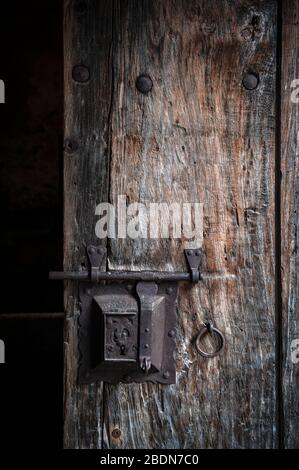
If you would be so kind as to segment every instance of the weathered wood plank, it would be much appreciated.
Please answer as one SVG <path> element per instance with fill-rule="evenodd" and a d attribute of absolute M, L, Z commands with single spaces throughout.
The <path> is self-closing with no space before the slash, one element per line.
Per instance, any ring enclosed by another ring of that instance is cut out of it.
<path fill-rule="evenodd" d="M 108 199 L 109 122 L 112 77 L 110 50 L 112 26 L 110 3 L 91 0 L 84 2 L 65 0 L 64 4 L 65 114 L 64 197 L 64 227 L 65 231 L 64 254 L 64 269 L 76 269 L 80 266 L 85 269 L 86 255 L 84 246 L 94 243 L 99 243 L 95 235 L 95 208 L 97 204 Z M 65 415 L 65 448 L 99 448 L 102 444 L 102 386 L 77 386 L 78 342 L 78 324 L 79 306 L 77 300 L 77 287 L 75 283 L 68 283 L 65 287 L 65 306 L 67 318 L 65 324 L 65 401 L 64 405 Z M 72 69 L 77 65 L 88 67 L 79 69 Z"/>
<path fill-rule="evenodd" d="M 281 73 L 281 213 L 282 279 L 282 311 L 283 321 L 282 325 L 283 345 L 283 381 L 284 423 L 284 444 L 286 448 L 299 448 L 299 365 L 296 361 L 295 350 L 292 358 L 292 345 L 295 349 L 296 345 L 293 341 L 299 340 L 299 276 L 298 236 L 299 218 L 298 204 L 299 186 L 298 138 L 299 106 L 299 95 L 297 91 L 299 87 L 299 3 L 295 0 L 286 0 L 282 5 L 282 50 Z"/>
<path fill-rule="evenodd" d="M 177 352 L 178 381 L 174 386 L 140 385 L 105 386 L 104 446 L 115 448 L 229 448 L 270 448 L 276 445 L 276 406 L 274 256 L 275 95 L 276 1 L 246 0 L 225 1 L 187 0 L 124 0 L 113 2 L 114 33 L 113 38 L 113 104 L 111 112 L 111 180 L 110 197 L 115 204 L 119 194 L 126 194 L 128 202 L 156 202 L 199 201 L 204 203 L 204 270 L 220 273 L 220 279 L 208 281 L 198 287 L 180 286 Z M 121 267 L 165 269 L 182 268 L 184 264 L 181 241 L 126 240 L 110 244 L 109 265 L 116 269 Z M 211 318 L 225 333 L 227 341 L 226 351 L 222 356 L 209 361 L 199 358 L 195 351 L 193 341 L 202 321 Z M 140 73 L 150 74 L 154 84 L 152 92 L 145 97 L 135 89 L 135 80 Z M 248 92 L 242 85 L 242 75 L 248 71 L 259 73 L 260 81 L 257 89 Z"/>

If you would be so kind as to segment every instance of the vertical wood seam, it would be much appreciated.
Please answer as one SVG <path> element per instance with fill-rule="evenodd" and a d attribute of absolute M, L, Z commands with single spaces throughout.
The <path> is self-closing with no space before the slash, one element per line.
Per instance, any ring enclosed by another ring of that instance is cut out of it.
<path fill-rule="evenodd" d="M 282 86 L 281 75 L 282 41 L 282 6 L 280 1 L 278 0 L 277 5 L 277 29 L 276 52 L 276 108 L 275 165 L 275 258 L 275 284 L 276 338 L 276 385 L 277 421 L 277 430 L 278 448 L 284 449 L 284 421 L 283 388 L 283 328 L 282 297 L 282 282 L 281 275 L 282 257 L 281 245 L 282 241 L 281 232 L 281 143 L 281 86 Z"/>
<path fill-rule="evenodd" d="M 109 67 L 111 71 L 111 82 L 110 99 L 108 115 L 107 119 L 108 145 L 108 160 L 107 167 L 108 171 L 107 180 L 108 189 L 107 190 L 108 198 L 107 202 L 111 202 L 110 192 L 111 186 L 111 180 L 112 150 L 112 126 L 113 104 L 115 87 L 114 84 L 114 45 L 115 23 L 115 7 L 114 0 L 112 0 L 111 11 L 112 9 L 111 32 L 111 38 L 109 50 Z M 105 433 L 106 413 L 108 417 L 106 404 L 107 392 L 107 383 L 103 382 L 102 409 L 101 443 L 101 448 L 103 449 L 107 447 L 105 441 Z M 107 238 L 107 244 L 106 251 L 107 249 L 106 264 L 106 271 L 109 271 L 109 255 L 111 251 L 111 246 L 109 238 Z"/>

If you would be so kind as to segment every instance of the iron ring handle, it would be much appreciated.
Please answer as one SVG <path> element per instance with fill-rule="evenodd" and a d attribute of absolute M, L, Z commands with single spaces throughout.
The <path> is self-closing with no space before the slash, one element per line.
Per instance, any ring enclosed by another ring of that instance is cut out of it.
<path fill-rule="evenodd" d="M 224 336 L 221 331 L 213 326 L 212 322 L 208 322 L 204 324 L 204 325 L 200 330 L 196 338 L 195 342 L 195 346 L 197 350 L 198 353 L 203 357 L 208 358 L 212 358 L 218 355 L 223 349 L 225 344 L 225 340 Z M 216 335 L 219 343 L 217 349 L 210 353 L 205 351 L 200 347 L 200 343 L 202 339 L 206 334 Z"/>

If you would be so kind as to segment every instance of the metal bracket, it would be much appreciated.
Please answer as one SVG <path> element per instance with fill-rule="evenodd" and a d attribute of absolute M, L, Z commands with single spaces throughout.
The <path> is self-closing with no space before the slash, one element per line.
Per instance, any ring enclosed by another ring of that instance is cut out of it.
<path fill-rule="evenodd" d="M 202 249 L 198 248 L 196 249 L 190 249 L 184 250 L 184 251 L 188 265 L 191 276 L 191 282 L 196 283 L 200 280 L 201 280 L 201 277 L 199 268 L 201 263 L 202 257 Z"/>
<path fill-rule="evenodd" d="M 106 254 L 106 248 L 101 246 L 97 247 L 91 245 L 89 246 L 88 246 L 86 250 L 89 262 L 90 276 L 90 280 L 93 282 L 97 282 L 97 276 L 103 260 Z"/>
<path fill-rule="evenodd" d="M 156 299 L 158 288 L 157 284 L 153 283 L 139 282 L 136 287 L 136 291 L 138 295 L 140 303 L 139 328 L 139 363 L 141 368 L 144 372 L 148 373 L 151 368 L 152 340 L 152 327 L 153 305 Z"/>

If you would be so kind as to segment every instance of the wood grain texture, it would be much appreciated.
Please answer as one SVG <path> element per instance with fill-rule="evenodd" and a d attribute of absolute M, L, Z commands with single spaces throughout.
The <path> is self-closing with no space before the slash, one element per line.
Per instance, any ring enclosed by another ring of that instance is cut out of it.
<path fill-rule="evenodd" d="M 65 0 L 65 137 L 80 141 L 78 152 L 65 154 L 65 269 L 76 269 L 85 260 L 82 245 L 94 242 L 94 204 L 108 200 L 108 175 L 109 179 L 109 198 L 114 204 L 119 194 L 127 196 L 127 202 L 202 202 L 204 206 L 204 270 L 219 276 L 195 287 L 180 285 L 177 338 L 177 384 L 170 386 L 152 385 L 76 386 L 78 309 L 75 286 L 65 285 L 65 303 L 67 311 L 65 357 L 65 447 L 154 448 L 270 448 L 276 445 L 276 404 L 274 258 L 275 94 L 276 0 L 215 0 L 212 7 L 209 0 L 135 0 L 87 1 L 87 11 L 79 14 L 74 11 L 72 1 Z M 171 270 L 185 268 L 182 252 L 184 240 L 125 240 L 108 242 L 108 268 Z M 205 360 L 196 354 L 194 340 L 202 322 L 211 319 L 225 334 L 227 342 L 225 352 L 215 359 Z M 70 72 L 76 63 L 88 64 L 92 77 L 87 84 L 74 84 Z M 153 91 L 147 95 L 139 94 L 134 82 L 140 73 L 148 73 L 153 81 Z M 242 76 L 249 70 L 259 74 L 260 82 L 257 90 L 249 91 L 242 86 Z"/>
<path fill-rule="evenodd" d="M 77 2 L 66 0 L 64 4 L 65 110 L 65 128 L 64 132 L 66 149 L 64 159 L 64 231 L 65 235 L 64 254 L 64 269 L 86 269 L 86 260 L 85 245 L 100 243 L 95 234 L 95 206 L 108 198 L 109 123 L 112 78 L 111 73 L 110 55 L 112 24 L 111 13 L 108 2 L 89 1 L 87 11 L 78 11 Z M 65 416 L 64 443 L 66 448 L 101 448 L 102 428 L 102 385 L 77 386 L 77 369 L 79 357 L 78 346 L 78 319 L 80 308 L 76 283 L 65 283 L 65 307 L 66 311 L 65 334 Z M 83 83 L 75 81 L 72 76 L 73 69 L 77 64 L 88 68 L 90 75 L 89 81 Z"/>
<path fill-rule="evenodd" d="M 274 247 L 275 88 L 276 1 L 213 1 L 186 0 L 142 1 L 127 0 L 113 2 L 114 31 L 113 38 L 113 104 L 111 114 L 111 147 L 110 200 L 115 203 L 119 194 L 126 194 L 128 202 L 204 202 L 204 271 L 220 274 L 220 279 L 203 282 L 199 287 L 180 285 L 177 345 L 177 384 L 166 387 L 152 384 L 104 386 L 104 446 L 113 448 L 270 448 L 276 445 Z M 182 241 L 125 240 L 110 243 L 109 266 L 115 268 L 171 270 L 183 268 Z M 211 360 L 203 360 L 196 354 L 193 341 L 204 319 L 212 319 L 225 334 L 227 341 L 226 351 L 222 356 Z M 148 95 L 142 95 L 135 89 L 135 80 L 140 73 L 149 74 L 153 81 L 153 91 Z M 260 84 L 256 90 L 249 91 L 242 88 L 242 75 L 251 70 L 259 74 Z M 112 434 L 113 429 L 119 429 L 122 433 L 115 439 Z"/>
<path fill-rule="evenodd" d="M 299 3 L 295 0 L 288 0 L 283 2 L 282 19 L 281 103 L 281 222 L 282 270 L 281 274 L 282 280 L 282 313 L 283 317 L 282 330 L 284 344 L 283 349 L 283 387 L 285 448 L 299 448 L 299 364 L 292 361 L 292 341 L 299 340 L 299 283 L 298 272 L 299 268 L 298 241 L 299 214 L 298 207 L 299 182 L 298 141 L 299 104 L 294 99 L 299 99 L 298 90 L 299 82 L 293 84 L 293 80 L 299 80 Z"/>

